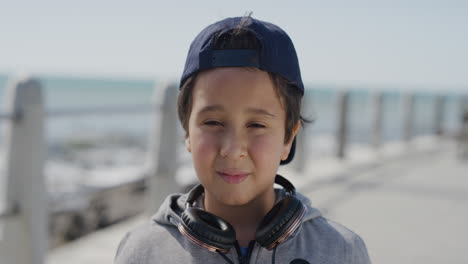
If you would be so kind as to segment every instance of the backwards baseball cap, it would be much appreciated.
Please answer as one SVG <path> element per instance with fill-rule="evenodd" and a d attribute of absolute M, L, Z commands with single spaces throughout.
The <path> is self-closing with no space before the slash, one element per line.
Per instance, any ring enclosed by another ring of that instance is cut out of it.
<path fill-rule="evenodd" d="M 208 26 L 199 33 L 193 41 L 190 46 L 179 87 L 181 88 L 188 78 L 197 73 L 206 70 L 219 67 L 254 67 L 280 76 L 287 80 L 290 85 L 298 89 L 304 95 L 304 88 L 301 76 L 297 55 L 293 44 L 290 38 L 282 29 L 275 25 L 270 23 L 255 19 L 250 17 L 237 17 L 224 19 Z M 213 46 L 213 41 L 215 37 L 229 32 L 237 28 L 242 24 L 244 29 L 254 35 L 259 44 L 257 49 L 215 49 Z M 281 161 L 281 165 L 288 164 L 293 158 L 295 153 L 296 139 L 294 139 L 288 159 Z"/>

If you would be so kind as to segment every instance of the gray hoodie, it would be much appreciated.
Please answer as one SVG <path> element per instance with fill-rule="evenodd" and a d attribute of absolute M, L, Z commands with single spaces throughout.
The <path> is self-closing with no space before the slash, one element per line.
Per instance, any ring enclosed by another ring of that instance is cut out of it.
<path fill-rule="evenodd" d="M 275 255 L 255 242 L 250 243 L 247 257 L 242 257 L 238 247 L 232 249 L 225 255 L 234 263 L 248 263 L 313 264 L 365 264 L 370 263 L 365 244 L 359 236 L 343 226 L 324 218 L 319 211 L 311 206 L 310 200 L 297 192 L 297 197 L 307 206 L 306 214 L 300 227 L 286 240 L 277 246 Z M 119 244 L 115 258 L 114 264 L 138 264 L 161 263 L 167 264 L 178 263 L 197 263 L 210 264 L 229 263 L 220 255 L 207 250 L 193 243 L 179 232 L 177 226 L 180 221 L 180 214 L 185 209 L 186 194 L 172 194 L 166 198 L 156 214 L 146 223 L 127 233 Z M 275 189 L 277 201 L 286 194 L 283 189 Z M 199 201 L 196 206 L 203 208 Z"/>

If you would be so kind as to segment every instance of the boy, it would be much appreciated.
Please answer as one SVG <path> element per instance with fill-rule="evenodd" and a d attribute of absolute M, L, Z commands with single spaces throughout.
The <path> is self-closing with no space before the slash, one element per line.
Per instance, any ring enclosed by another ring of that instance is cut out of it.
<path fill-rule="evenodd" d="M 180 121 L 186 133 L 185 142 L 187 150 L 191 152 L 195 170 L 201 184 L 187 194 L 173 194 L 166 199 L 151 221 L 127 234 L 119 245 L 115 260 L 116 264 L 157 263 L 264 263 L 364 264 L 370 263 L 364 243 L 358 236 L 344 227 L 322 217 L 317 209 L 311 208 L 309 200 L 294 190 L 294 186 L 284 178 L 276 174 L 279 165 L 288 163 L 293 158 L 295 137 L 304 119 L 299 113 L 304 90 L 295 49 L 288 35 L 275 25 L 248 17 L 225 19 L 205 28 L 191 44 L 181 82 L 178 103 Z M 284 189 L 273 189 L 274 182 L 282 185 Z"/>

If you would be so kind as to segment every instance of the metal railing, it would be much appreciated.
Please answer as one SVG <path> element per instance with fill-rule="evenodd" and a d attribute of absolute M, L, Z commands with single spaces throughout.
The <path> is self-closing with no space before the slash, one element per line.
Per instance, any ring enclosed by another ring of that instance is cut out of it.
<path fill-rule="evenodd" d="M 4 205 L 0 205 L 0 258 L 8 263 L 27 264 L 44 262 L 48 241 L 47 225 L 48 220 L 44 174 L 45 153 L 44 122 L 46 118 L 65 118 L 89 115 L 107 115 L 151 112 L 155 112 L 150 140 L 150 176 L 148 180 L 150 188 L 148 210 L 153 213 L 166 195 L 176 189 L 175 177 L 178 155 L 176 145 L 180 143 L 177 133 L 178 125 L 176 102 L 178 90 L 173 84 L 165 85 L 164 89 L 155 86 L 152 104 L 83 108 L 46 110 L 44 106 L 41 84 L 32 78 L 22 78 L 8 86 L 4 112 L 0 112 L 0 121 L 5 122 L 5 173 L 6 193 L 0 193 L 6 197 Z M 341 159 L 346 158 L 346 152 L 349 140 L 349 116 L 350 98 L 348 90 L 337 93 L 336 140 L 335 156 Z M 370 144 L 375 147 L 382 145 L 385 96 L 380 92 L 374 92 L 370 98 L 372 107 L 370 111 Z M 402 130 L 403 140 L 410 141 L 414 135 L 414 110 L 415 98 L 413 94 L 406 94 L 403 98 Z M 445 100 L 443 96 L 438 96 L 434 104 L 433 133 L 439 135 L 444 134 L 444 110 Z M 300 171 L 304 169 L 306 162 L 308 139 L 301 130 L 299 136 L 296 157 L 291 166 Z M 311 103 L 303 103 L 305 108 L 310 107 Z"/>
<path fill-rule="evenodd" d="M 44 105 L 41 85 L 39 81 L 31 78 L 23 78 L 11 83 L 7 88 L 4 106 L 4 110 L 0 115 L 0 119 L 3 123 L 5 141 L 5 174 L 0 176 L 4 178 L 4 193 L 0 193 L 3 197 L 0 207 L 0 262 L 22 264 L 43 263 L 48 248 L 48 214 L 47 193 L 44 180 L 45 148 L 44 126 L 46 118 L 66 118 L 90 115 L 108 115 L 153 112 L 153 135 L 159 135 L 163 138 L 150 138 L 150 181 L 155 187 L 150 189 L 151 202 L 149 208 L 154 209 L 165 195 L 177 189 L 173 175 L 176 169 L 172 164 L 177 158 L 176 148 L 171 148 L 171 144 L 177 141 L 176 135 L 177 121 L 175 105 L 177 90 L 172 84 L 166 85 L 165 89 L 154 88 L 153 104 L 81 108 L 58 109 L 46 111 Z M 160 149 L 166 149 L 163 156 Z"/>

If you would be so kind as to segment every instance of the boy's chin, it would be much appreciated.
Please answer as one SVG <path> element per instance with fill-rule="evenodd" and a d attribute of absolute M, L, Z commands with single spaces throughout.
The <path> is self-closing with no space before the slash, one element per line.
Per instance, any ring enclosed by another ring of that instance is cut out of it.
<path fill-rule="evenodd" d="M 244 206 L 250 203 L 251 199 L 250 199 L 247 197 L 229 197 L 221 196 L 223 197 L 219 197 L 218 201 L 222 204 L 226 206 L 230 206 L 235 207 L 240 206 Z"/>
<path fill-rule="evenodd" d="M 216 202 L 225 206 L 234 206 L 232 207 L 243 206 L 249 204 L 254 198 L 253 196 L 242 193 L 228 192 L 224 192 L 220 190 L 214 193 L 214 198 L 218 201 Z"/>
<path fill-rule="evenodd" d="M 216 199 L 218 204 L 231 207 L 238 207 L 247 206 L 250 204 L 256 204 L 261 203 L 269 200 L 261 193 L 256 193 L 248 192 L 248 189 L 244 187 L 234 191 L 232 190 L 224 190 L 221 188 L 212 193 L 215 196 L 211 198 Z"/>

